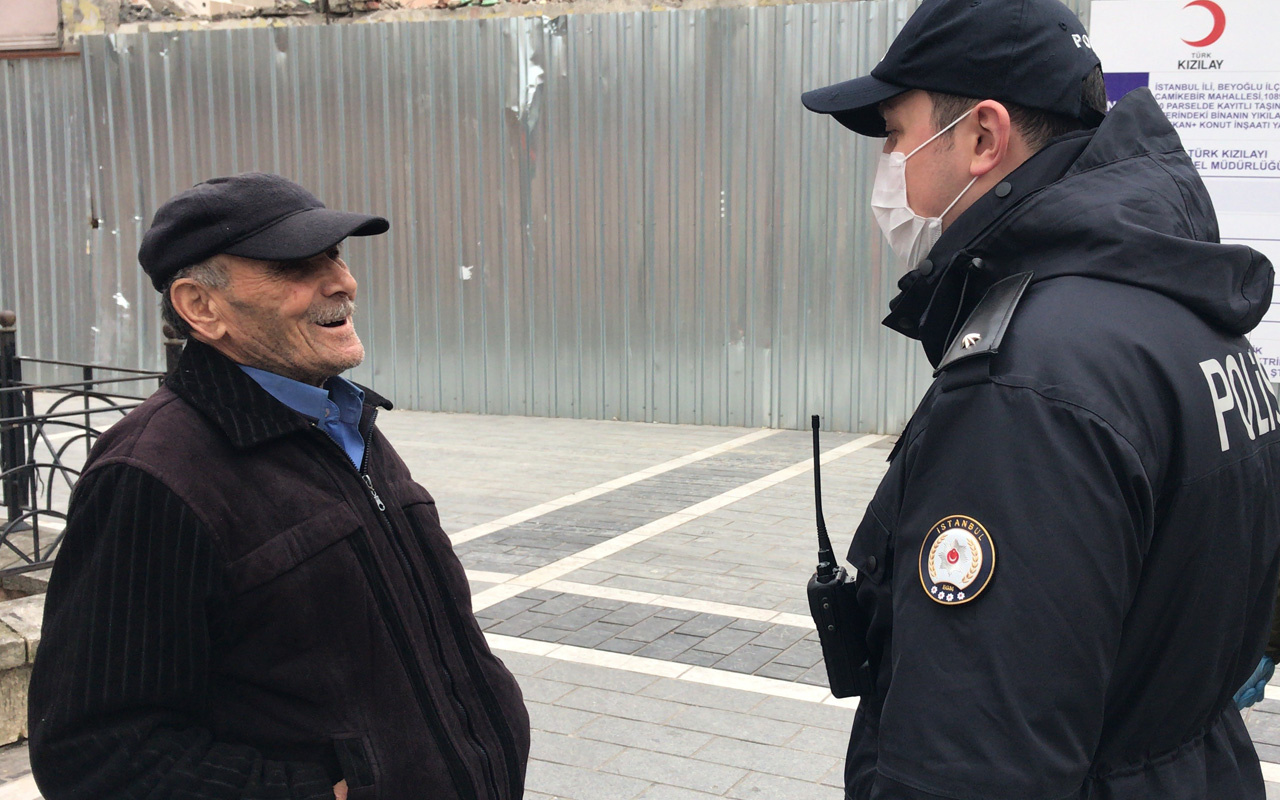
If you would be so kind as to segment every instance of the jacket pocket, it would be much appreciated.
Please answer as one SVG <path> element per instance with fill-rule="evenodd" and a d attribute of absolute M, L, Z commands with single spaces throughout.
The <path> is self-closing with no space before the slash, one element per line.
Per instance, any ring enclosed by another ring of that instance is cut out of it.
<path fill-rule="evenodd" d="M 890 533 L 875 511 L 873 502 L 869 507 L 853 538 L 848 554 L 849 563 L 857 570 L 858 575 L 878 585 L 887 577 L 890 567 Z"/>
<path fill-rule="evenodd" d="M 429 491 L 412 479 L 398 480 L 391 484 L 392 495 L 397 498 L 400 505 L 406 508 L 420 504 L 434 506 L 435 502 Z"/>
<path fill-rule="evenodd" d="M 295 568 L 360 529 L 360 521 L 348 505 L 336 501 L 304 520 L 277 534 L 248 553 L 232 562 L 229 569 L 230 588 L 235 593 L 242 593 L 258 587 Z"/>
<path fill-rule="evenodd" d="M 348 800 L 372 800 L 377 797 L 378 770 L 368 736 L 361 734 L 338 735 L 334 740 L 334 748 L 340 770 L 348 788 Z"/>
<path fill-rule="evenodd" d="M 395 482 L 389 486 L 390 490 L 410 526 L 412 533 L 433 557 L 440 558 L 447 556 L 453 559 L 452 543 L 441 527 L 439 515 L 433 498 L 427 490 L 412 479 Z"/>

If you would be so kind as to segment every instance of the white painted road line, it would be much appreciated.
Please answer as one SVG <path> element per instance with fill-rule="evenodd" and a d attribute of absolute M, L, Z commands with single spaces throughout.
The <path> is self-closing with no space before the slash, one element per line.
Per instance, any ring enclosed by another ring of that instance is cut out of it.
<path fill-rule="evenodd" d="M 451 542 L 455 545 L 479 538 L 548 513 L 601 495 L 606 493 L 746 445 L 779 433 L 778 429 L 762 429 L 704 449 L 561 497 L 464 530 L 450 536 Z"/>
<path fill-rule="evenodd" d="M 1264 761 L 1261 764 L 1263 775 L 1265 782 L 1280 783 L 1280 764 L 1276 764 Z"/>
<path fill-rule="evenodd" d="M 473 582 L 494 583 L 503 583 L 517 576 L 512 573 L 504 573 L 466 569 L 465 573 L 468 580 Z"/>
<path fill-rule="evenodd" d="M 32 775 L 28 774 L 11 782 L 0 784 L 0 800 L 40 800 L 41 796 Z"/>
<path fill-rule="evenodd" d="M 577 663 L 597 666 L 784 698 L 856 709 L 857 699 L 840 700 L 833 697 L 828 690 L 822 687 L 632 655 L 486 633 L 490 646 L 496 650 L 521 653 Z"/>
<path fill-rule="evenodd" d="M 802 615 L 772 610 L 671 595 L 662 595 L 654 593 L 566 581 L 552 580 L 540 586 L 545 590 L 654 606 L 691 611 L 804 628 L 812 630 L 814 626 L 811 618 Z"/>
<path fill-rule="evenodd" d="M 515 596 L 530 588 L 536 588 L 679 526 L 707 515 L 726 506 L 805 473 L 814 467 L 811 459 L 802 461 L 626 532 L 579 552 L 473 595 L 473 608 L 478 611 Z M 830 450 L 821 455 L 821 462 L 825 464 L 887 438 L 882 435 L 867 435 Z"/>

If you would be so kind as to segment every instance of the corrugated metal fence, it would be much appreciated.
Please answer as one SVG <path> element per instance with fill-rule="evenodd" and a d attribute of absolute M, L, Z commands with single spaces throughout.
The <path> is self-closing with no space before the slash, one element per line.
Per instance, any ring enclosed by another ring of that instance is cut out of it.
<path fill-rule="evenodd" d="M 89 266 L 92 241 L 89 188 L 88 127 L 85 115 L 83 67 L 77 58 L 0 60 L 0 307 L 18 311 L 20 323 L 19 348 L 24 355 L 89 359 L 92 354 L 94 303 Z"/>
<path fill-rule="evenodd" d="M 6 146 L 2 300 L 19 308 L 25 353 L 133 366 L 158 367 L 161 353 L 156 296 L 136 265 L 137 244 L 158 202 L 206 177 L 254 169 L 279 172 L 311 188 L 331 206 L 384 214 L 393 221 L 389 235 L 351 243 L 348 259 L 361 281 L 359 328 L 369 356 L 354 376 L 412 409 L 804 428 L 810 413 L 823 413 L 829 428 L 888 432 L 901 428 L 927 382 L 927 366 L 914 344 L 879 327 L 897 272 L 866 209 L 876 148 L 799 106 L 800 92 L 871 69 L 916 4 L 913 0 L 866 0 L 851 3 L 429 23 L 409 22 L 128 35 L 84 39 L 82 61 L 5 61 L 2 93 Z"/>

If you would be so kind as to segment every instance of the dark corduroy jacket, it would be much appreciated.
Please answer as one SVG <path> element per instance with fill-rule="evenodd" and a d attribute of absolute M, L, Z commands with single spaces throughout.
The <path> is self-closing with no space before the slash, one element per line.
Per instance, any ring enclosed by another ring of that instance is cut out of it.
<path fill-rule="evenodd" d="M 529 743 L 527 714 L 515 679 L 488 647 L 472 614 L 467 580 L 440 524 L 433 501 L 373 424 L 382 399 L 368 390 L 361 428 L 367 443 L 364 468 L 356 470 L 342 449 L 308 420 L 272 398 L 234 364 L 207 346 L 191 341 L 168 384 L 100 438 L 74 494 L 64 543 L 53 572 L 30 694 L 31 760 L 37 783 L 47 800 L 100 800 L 104 798 L 332 798 L 332 784 L 345 778 L 352 798 L 514 800 L 521 797 Z"/>

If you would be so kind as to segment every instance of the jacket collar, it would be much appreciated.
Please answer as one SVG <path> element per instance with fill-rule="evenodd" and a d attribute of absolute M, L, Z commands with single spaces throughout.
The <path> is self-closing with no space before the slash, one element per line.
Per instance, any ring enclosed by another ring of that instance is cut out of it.
<path fill-rule="evenodd" d="M 166 379 L 166 385 L 220 428 L 235 447 L 242 449 L 252 447 L 267 441 L 311 428 L 311 421 L 274 398 L 232 361 L 213 348 L 192 338 L 187 342 L 176 368 Z M 362 387 L 366 409 L 374 406 L 389 409 L 393 406 L 388 400 L 367 387 Z"/>

